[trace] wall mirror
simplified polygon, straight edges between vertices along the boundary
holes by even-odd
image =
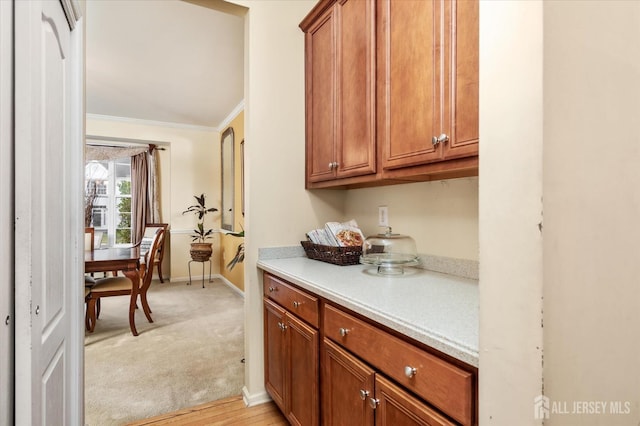
[[[221,182],[222,186],[221,223],[221,228],[230,231],[234,232],[234,133],[231,127],[223,132],[221,138]]]

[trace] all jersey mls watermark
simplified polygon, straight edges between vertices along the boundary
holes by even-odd
[[[548,419],[552,415],[626,415],[630,414],[632,405],[630,401],[609,401],[599,400],[587,401],[583,400],[577,401],[559,401],[553,400],[543,395],[538,395],[534,400],[534,417],[537,419]]]

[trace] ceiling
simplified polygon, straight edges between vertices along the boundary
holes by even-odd
[[[86,112],[90,114],[218,128],[243,100],[244,70],[244,20],[240,13],[232,14],[180,0],[86,0]],[[220,0],[197,0],[201,2],[224,3]]]

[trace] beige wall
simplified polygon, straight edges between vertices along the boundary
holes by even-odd
[[[304,96],[303,35],[296,26],[315,2],[237,1],[250,8],[247,21],[246,130],[247,173],[246,350],[246,396],[257,399],[263,394],[261,281],[255,265],[258,247],[297,245],[306,230],[337,217],[358,219],[369,233],[376,231],[376,206],[386,203],[396,230],[418,236],[421,252],[472,258],[479,252],[480,268],[480,425],[540,425],[543,421],[534,417],[534,399],[544,391],[553,400],[631,400],[632,414],[603,419],[598,416],[551,417],[545,424],[639,424],[638,337],[640,333],[637,246],[640,202],[638,198],[638,74],[638,5],[630,3],[612,13],[605,2],[480,2],[480,119],[481,151],[480,178],[463,180],[346,191],[304,191]],[[454,243],[438,241],[429,245],[428,236],[440,228],[473,230],[474,197],[478,197],[478,237],[463,235]],[[453,202],[460,203],[460,216],[448,217]],[[542,222],[543,182],[545,199],[544,228]]]
[[[544,393],[553,401],[581,401],[630,402],[630,414],[552,415],[545,425],[640,425],[640,96],[640,2],[546,2],[544,8],[544,222]]]
[[[365,234],[370,235],[378,233],[385,229],[378,227],[378,206],[388,206],[389,221],[394,233],[406,234],[414,238],[419,253],[474,260],[478,260],[478,178],[463,178],[450,180],[396,185],[377,188],[356,189],[347,191],[345,195],[345,220],[355,218]]]
[[[390,217],[396,231],[410,234],[418,239],[421,252],[447,256],[478,259],[477,224],[477,208],[478,188],[477,179],[461,179],[454,181],[411,184],[375,189],[305,191],[304,183],[304,36],[297,26],[316,1],[237,1],[250,8],[247,20],[247,66],[245,107],[246,119],[246,170],[247,212],[246,223],[247,259],[245,263],[245,313],[246,353],[245,396],[258,401],[263,394],[262,286],[260,274],[255,265],[259,247],[296,246],[307,231],[333,220],[356,218],[368,233],[377,233],[377,206],[384,203],[389,206]],[[452,238],[438,238],[448,230],[456,235]]]
[[[190,234],[196,223],[195,216],[181,214],[188,206],[195,203],[193,195],[206,193],[208,206],[220,208],[220,187],[219,180],[220,160],[219,143],[220,133],[213,129],[184,126],[174,126],[131,121],[119,121],[94,118],[87,118],[87,135],[147,140],[166,142],[166,151],[160,151],[162,220],[170,224],[170,230],[165,259],[170,258],[169,267],[163,267],[163,275],[176,280],[188,278],[189,249],[191,241]],[[205,218],[205,227],[219,229],[219,212]],[[212,272],[215,274],[220,272],[219,257],[214,255]],[[191,272],[197,276],[202,276],[201,264],[193,263]],[[214,251],[219,248],[219,234],[216,233],[213,239],[207,240],[213,243]]]
[[[234,136],[234,232],[241,232],[244,228],[244,218],[242,210],[242,150],[241,145],[244,139],[244,111],[241,111],[231,122],[228,127],[233,128]],[[244,269],[243,264],[237,264],[231,271],[225,267],[236,254],[238,245],[245,239],[239,237],[222,234],[220,248],[220,270],[222,275],[239,289],[244,291]],[[221,133],[227,129],[225,128]]]
[[[262,288],[261,277],[256,266],[259,247],[266,247],[298,245],[305,232],[318,224],[342,215],[344,192],[332,191],[313,193],[304,190],[304,50],[303,33],[296,27],[315,2],[314,1],[237,1],[250,8],[246,21],[246,44],[245,127],[246,230],[245,291],[245,355],[246,359],[245,382],[245,395],[253,402],[265,398],[263,361]]]

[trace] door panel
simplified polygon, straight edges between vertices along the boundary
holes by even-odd
[[[319,383],[318,356],[319,334],[317,330],[307,325],[290,314],[286,314],[286,330],[289,352],[287,357],[290,364],[288,369],[290,376],[287,384],[289,403],[287,417],[292,425],[306,425],[310,426],[317,425],[319,417],[318,396]]]
[[[82,38],[77,32],[73,38],[64,10],[58,1],[15,2],[16,42],[15,123],[15,171],[15,253],[16,365],[17,377],[15,391],[17,424],[44,425],[80,424],[82,415],[81,331],[82,233],[81,211],[82,143],[81,73],[77,56]]]
[[[286,357],[285,350],[285,338],[282,329],[282,325],[284,321],[284,310],[272,302],[265,298],[264,301],[264,320],[265,386],[271,397],[281,410],[285,412],[285,399],[286,395],[285,382]]]
[[[376,410],[375,426],[456,426],[451,422],[434,410],[425,405],[405,391],[377,374],[375,381],[375,396],[379,404]]]
[[[12,94],[13,72],[12,50],[13,46],[13,2],[7,1],[0,1],[0,206],[0,273],[0,425],[13,425],[13,391],[13,329],[14,325],[13,304],[13,162],[13,98]]]
[[[378,0],[378,26],[379,36],[378,53],[378,104],[381,109],[378,116],[380,127],[379,141],[384,145],[383,163],[384,169],[390,169],[414,165],[436,160],[441,157],[441,150],[434,147],[432,137],[437,135],[441,120],[440,109],[442,94],[440,83],[441,48],[439,31],[441,22],[440,17],[442,9],[439,1],[408,0],[397,2],[389,0]]]
[[[331,179],[335,174],[333,169],[329,167],[329,163],[335,162],[335,151],[336,129],[335,115],[336,106],[335,95],[336,51],[334,8],[330,8],[318,22],[305,36],[307,54],[306,59],[306,89],[307,109],[306,113],[307,127],[306,143],[307,149],[307,174],[309,181],[313,182]]]
[[[375,173],[376,169],[375,108],[375,23],[374,0],[347,0],[336,7],[339,22],[338,37],[338,105],[337,117],[339,133],[337,143],[337,158],[338,164],[337,177],[347,177]]]
[[[323,426],[363,426],[372,425],[374,421],[374,411],[369,404],[369,398],[374,397],[374,370],[369,367],[329,340],[325,337],[323,345],[323,385],[322,389],[323,413]]]
[[[446,94],[444,113],[446,122],[444,132],[450,135],[450,141],[444,145],[444,155],[446,159],[478,154],[479,135],[479,0],[466,1],[445,2],[445,22],[449,22],[445,32],[445,57],[447,62],[444,68],[452,70],[445,75],[445,87],[451,87]]]

